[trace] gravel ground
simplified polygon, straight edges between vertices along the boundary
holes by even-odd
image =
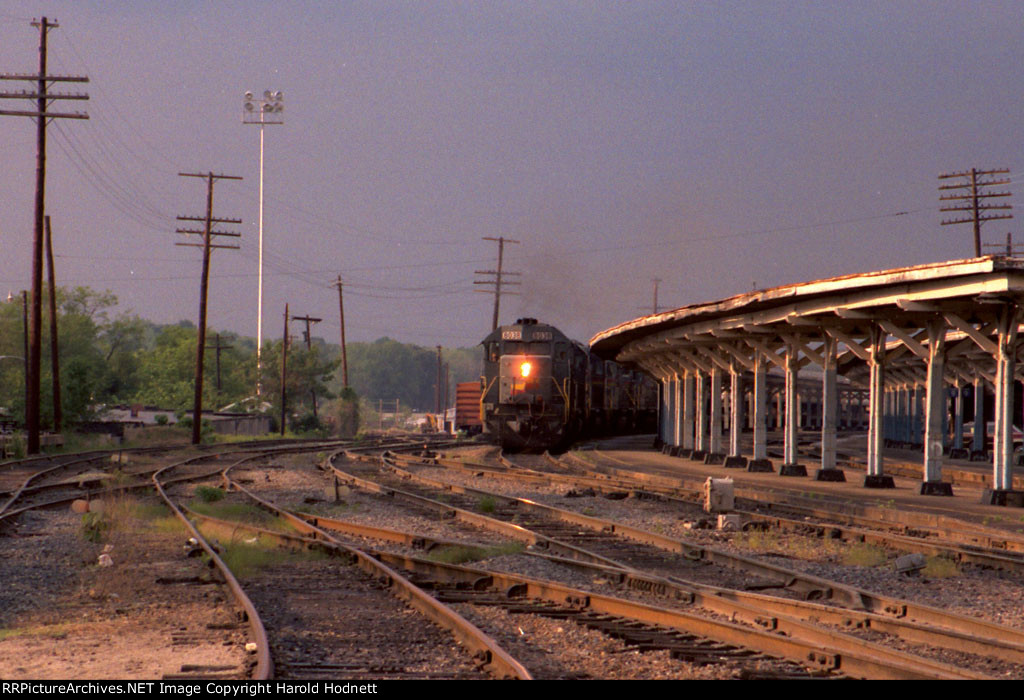
[[[162,532],[133,528],[134,541],[127,530],[110,530],[102,535],[113,564],[103,568],[97,562],[105,544],[89,542],[82,535],[82,516],[63,510],[23,514],[16,532],[0,537],[0,678],[9,679],[151,679],[180,673],[188,665],[216,666],[228,677],[245,678],[248,656],[244,650],[247,629],[238,625],[235,610],[218,584],[155,583],[156,579],[193,580],[210,576],[200,560],[184,557],[184,531]]]

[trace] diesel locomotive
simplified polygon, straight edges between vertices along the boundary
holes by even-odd
[[[585,346],[570,339],[554,327],[530,318],[521,318],[512,325],[499,327],[484,339],[484,371],[481,380],[481,415],[485,432],[506,449],[524,451],[564,448],[574,440],[590,436],[629,432],[653,432],[657,421],[658,385],[647,376],[591,354]]]

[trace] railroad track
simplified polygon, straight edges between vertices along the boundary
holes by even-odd
[[[424,678],[482,678],[480,668],[499,678],[529,678],[529,674],[496,643],[448,607],[436,601],[392,569],[356,549],[342,546],[332,552],[347,562],[343,567],[333,566],[325,577],[322,562],[282,568],[258,586],[276,622],[271,646],[277,650],[280,676],[309,678],[328,677],[395,679]],[[292,600],[289,595],[315,599],[316,605],[302,606],[291,610],[292,617],[341,606],[343,614],[330,613],[332,625],[310,624],[313,629],[326,629],[322,639],[331,641],[332,650],[309,642],[311,632],[303,623],[281,618],[282,601]],[[453,646],[451,636],[446,640],[429,621],[450,632],[469,653],[460,654],[457,664],[436,651],[433,658],[424,655],[428,650]],[[241,525],[224,523],[188,510],[189,517],[203,520],[205,529],[219,530],[225,537],[234,537]],[[225,484],[255,499],[256,495],[239,481],[230,480],[230,467],[221,473]],[[415,621],[403,615],[404,604],[419,613]],[[256,461],[255,456],[243,462]]]
[[[414,557],[377,551],[372,555],[394,566],[417,572],[413,579],[445,600],[501,606],[515,614],[543,614],[606,630],[640,649],[676,650],[679,659],[698,658],[725,663],[741,660],[769,662],[770,670],[745,669],[751,677],[810,677],[825,673],[830,676],[851,672],[857,677],[981,677],[975,674],[930,661],[903,656],[890,650],[876,649],[862,640],[838,639],[834,634],[805,624],[815,642],[794,642],[791,636],[793,621],[785,620],[775,630],[745,629],[731,623],[717,623],[688,613],[670,611],[634,601],[576,590],[551,581],[539,581],[519,576],[432,562]],[[328,532],[328,519],[291,513],[264,501],[263,506],[293,520],[293,525],[307,536],[273,533],[276,538],[305,541],[306,546],[322,546],[338,542]],[[414,534],[383,530],[380,540],[411,542],[417,539]],[[735,615],[742,606],[718,605],[716,612]],[[257,526],[232,523],[221,525],[229,530],[244,528],[258,531]],[[373,537],[372,527],[358,526],[359,537]],[[838,646],[844,650],[842,654],[826,653],[820,650]],[[795,657],[800,667],[778,660],[782,657]],[[749,634],[758,639],[751,648]],[[828,638],[834,639],[831,645],[821,643]],[[723,652],[715,657],[713,649]]]
[[[988,654],[1012,663],[1020,663],[1024,655],[1019,632],[999,626],[946,614],[942,611],[860,591],[854,591],[878,612],[830,608],[803,601],[778,599],[681,581],[674,577],[670,579],[647,575],[620,563],[619,568],[622,584],[637,590],[654,591],[671,599],[693,601],[695,593],[713,609],[723,600],[746,606],[744,615],[754,623],[771,626],[790,624],[791,620],[782,617],[811,621],[824,619],[843,628],[855,630],[874,629],[916,643],[926,643],[960,652]],[[397,490],[378,486],[380,491],[398,497]],[[567,562],[577,566],[602,566],[592,562]],[[1006,631],[1014,641],[1002,642],[998,636]],[[438,510],[453,509],[450,503],[437,503]],[[414,495],[413,500],[423,499],[421,495]],[[496,498],[503,498],[497,494],[491,494]]]

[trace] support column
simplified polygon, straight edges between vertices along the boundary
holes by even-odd
[[[924,470],[921,494],[953,496],[951,484],[941,482],[943,457],[945,445],[944,420],[947,402],[944,381],[944,367],[946,339],[946,326],[934,321],[927,324],[928,348],[926,396],[926,413],[924,441]]]
[[[972,448],[972,452],[976,452],[987,453],[988,449],[986,437],[987,428],[984,407],[985,382],[982,377],[976,376],[974,380],[974,424]]]
[[[671,381],[671,394],[670,398],[672,421],[672,428],[671,445],[678,447],[681,445],[681,437],[683,428],[681,410],[682,405],[681,396],[681,381],[678,373],[675,373]]]
[[[682,396],[683,415],[682,430],[682,441],[681,445],[683,449],[693,451],[695,444],[694,439],[695,417],[695,378],[692,370],[687,370],[683,381]]]
[[[964,386],[962,382],[958,381],[956,387],[957,394],[955,400],[954,409],[955,413],[954,418],[954,442],[953,447],[958,450],[962,450],[964,446],[963,418],[964,414]]]
[[[706,373],[697,370],[695,382],[695,450],[699,452],[707,452],[707,437],[708,429],[707,420],[706,401],[708,390],[708,378]]]
[[[710,413],[709,428],[710,432],[708,446],[709,452],[715,455],[721,455],[723,451],[722,442],[723,405],[722,400],[722,381],[721,370],[716,366],[712,368],[710,379]]]
[[[807,476],[806,467],[797,463],[797,440],[800,417],[800,400],[797,389],[798,363],[798,351],[795,343],[788,343],[786,353],[785,382],[784,454],[784,462],[779,471],[780,475],[791,476]]]
[[[752,460],[748,465],[748,470],[772,470],[771,462],[767,460],[766,440],[767,426],[767,395],[765,359],[761,355],[760,351],[754,351],[754,380],[753,395],[754,399],[753,422],[753,441]]]
[[[993,459],[993,491],[1012,491],[1012,467],[1013,447],[1012,436],[1015,358],[1017,331],[1017,310],[1015,305],[1007,304],[1000,315],[997,342],[996,367],[995,406],[994,416],[995,428]]]
[[[882,432],[882,421],[884,396],[885,332],[875,325],[871,330],[869,366],[870,371],[868,427],[867,466],[864,486],[870,488],[894,488],[893,477],[883,475],[884,458],[883,453],[884,442]]]
[[[845,481],[845,473],[836,467],[838,394],[837,375],[837,340],[826,334],[821,348],[823,356],[823,370],[821,408],[822,412],[821,443],[821,459],[820,468],[814,477],[819,481]]]
[[[730,372],[730,406],[731,410],[730,429],[730,457],[741,457],[741,444],[744,397],[741,384],[741,370],[733,362]]]

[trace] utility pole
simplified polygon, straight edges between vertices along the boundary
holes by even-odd
[[[1007,257],[1011,257],[1022,252],[1022,247],[1014,247],[1012,240],[1012,233],[1006,233],[1006,240],[1005,244],[984,244],[982,248],[989,248],[1002,249]]]
[[[435,414],[440,414],[441,410],[441,387],[442,365],[442,345],[436,346],[437,352],[437,375],[435,389]]]
[[[205,217],[193,216],[177,216],[178,221],[204,222],[204,229],[176,229],[177,233],[188,235],[202,235],[203,243],[176,243],[178,246],[203,247],[203,263],[201,279],[199,319],[196,360],[196,375],[193,411],[192,444],[199,444],[201,440],[201,427],[203,372],[203,365],[206,337],[207,304],[210,260],[211,252],[213,248],[238,249],[238,245],[212,244],[213,236],[241,237],[239,232],[213,231],[213,223],[226,223],[241,224],[241,219],[222,219],[213,217],[213,193],[215,180],[223,179],[242,180],[239,176],[217,175],[210,172],[205,174],[199,173],[179,173],[179,176],[203,178],[207,180],[207,192],[206,213]]]
[[[26,416],[29,397],[29,384],[28,380],[29,358],[29,331],[28,294],[27,290],[21,290],[22,299],[23,341],[23,360],[25,372],[25,384]]]
[[[518,281],[504,281],[504,276],[520,276],[521,272],[509,272],[503,270],[503,251],[505,243],[520,243],[520,241],[501,237],[496,238],[483,236],[482,240],[494,241],[498,243],[498,261],[496,270],[475,271],[476,274],[489,276],[493,275],[494,279],[475,280],[474,284],[494,287],[494,307],[492,323],[492,331],[497,329],[499,320],[500,299],[502,294],[511,295],[519,295],[515,292],[502,291],[502,285],[517,286],[522,283]],[[486,290],[474,290],[486,293],[491,293]]]
[[[55,433],[60,433],[62,429],[62,414],[59,357],[58,329],[57,320],[55,275],[53,254],[51,220],[49,215],[45,215],[45,244],[48,274],[49,300],[49,307],[51,346],[52,397],[53,407],[53,429]]]
[[[347,353],[345,333],[345,325],[343,299],[343,287],[340,273],[334,285],[338,289],[340,324],[341,329],[340,333],[343,379],[343,387],[347,388],[349,384],[347,360]]]
[[[39,29],[39,69],[37,75],[21,74],[1,74],[0,80],[29,81],[35,84],[35,91],[0,92],[0,99],[35,99],[35,110],[0,110],[1,116],[25,116],[35,118],[37,127],[37,159],[34,232],[33,239],[31,302],[28,349],[26,356],[26,413],[27,453],[36,455],[40,450],[41,317],[43,238],[45,199],[46,128],[49,119],[88,119],[88,115],[80,112],[54,112],[49,109],[51,101],[58,99],[87,100],[89,95],[49,92],[50,84],[56,82],[88,82],[88,78],[79,76],[55,76],[47,74],[47,32],[60,25],[43,17],[39,21],[33,20],[30,25]]]
[[[281,421],[280,434],[283,438],[285,434],[286,414],[286,386],[287,364],[288,333],[289,323],[289,310],[287,302],[284,314],[284,327],[282,343],[281,378]]]
[[[216,354],[216,387],[218,394],[221,392],[221,352],[224,350],[234,348],[230,345],[222,345],[219,333],[215,334],[215,345],[207,346],[210,349],[214,350]]]
[[[1008,174],[1010,169],[980,170],[973,168],[969,171],[939,175],[940,180],[959,178],[965,181],[955,184],[939,186],[940,191],[951,190],[969,190],[966,194],[940,195],[940,201],[958,202],[958,205],[944,206],[940,210],[944,212],[969,212],[970,216],[942,221],[941,225],[973,223],[975,257],[980,257],[982,253],[980,230],[982,223],[987,221],[1013,218],[1011,214],[985,215],[988,211],[1012,209],[1012,205],[1003,205],[985,204],[984,200],[994,197],[1010,197],[1010,192],[987,192],[983,188],[1009,184],[1011,179],[985,179],[997,175]]]
[[[652,278],[654,286],[653,297],[653,314],[657,314],[659,309],[659,302],[658,297],[659,285],[662,280],[659,278]]]
[[[320,322],[324,319],[306,316],[300,317],[297,316],[290,319],[294,321],[304,321],[306,327],[304,334],[307,350],[311,352],[311,337],[310,328],[311,324]],[[315,390],[311,389],[313,417],[318,420],[317,406]]]
[[[443,408],[444,414],[442,418],[442,429],[447,417],[447,409],[449,405],[449,391],[450,381],[449,376],[450,366],[450,362],[444,362],[444,391]]]

